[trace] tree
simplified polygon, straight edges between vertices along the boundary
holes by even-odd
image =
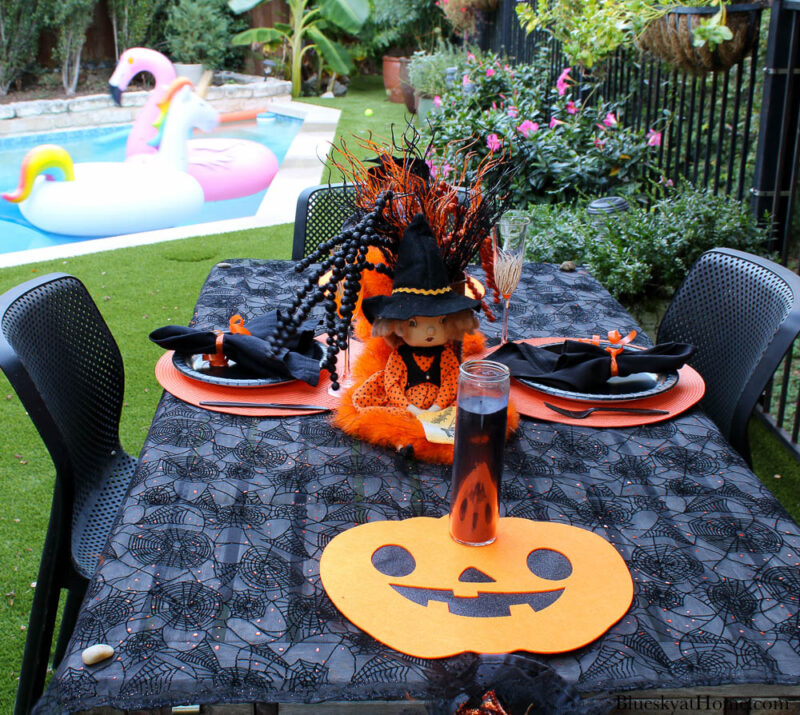
[[[6,95],[12,83],[18,79],[24,72],[35,64],[40,33],[48,18],[52,0],[30,0],[23,2],[16,0],[0,0],[0,95]]]
[[[286,0],[290,10],[290,24],[278,23],[273,28],[253,28],[235,35],[232,40],[233,45],[269,44],[277,42],[286,42],[291,55],[292,97],[300,96],[302,78],[301,74],[302,60],[306,52],[315,49],[334,72],[344,75],[349,74],[353,69],[352,59],[347,48],[330,38],[329,31],[332,26],[350,34],[358,33],[370,13],[368,0],[310,0]],[[228,5],[234,12],[240,13],[250,10],[263,0],[229,0]]]
[[[57,29],[58,35],[55,51],[56,58],[61,64],[62,84],[68,97],[75,95],[80,72],[80,59],[86,38],[86,32],[92,21],[97,0],[60,0],[55,4],[53,20],[54,25]]]
[[[145,45],[155,18],[162,12],[167,0],[108,0],[108,11],[114,33],[115,53],[117,59],[126,49]]]

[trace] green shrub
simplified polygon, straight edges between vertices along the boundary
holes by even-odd
[[[530,207],[532,222],[526,251],[529,260],[561,263],[566,260],[586,265],[593,275],[617,298],[630,300],[658,295],[667,296],[674,292],[696,259],[705,251],[714,247],[730,247],[763,254],[767,239],[767,230],[758,225],[745,204],[727,196],[716,195],[708,189],[697,189],[686,183],[650,207],[634,206],[628,212],[614,215],[604,222],[594,223],[583,207],[561,205],[535,205]]]
[[[420,95],[431,97],[444,94],[447,90],[446,73],[448,68],[457,67],[464,56],[463,52],[454,48],[448,43],[441,42],[436,52],[430,53],[419,51],[414,53],[410,60],[408,71],[409,82]]]
[[[180,0],[170,9],[165,30],[165,40],[171,59],[176,62],[191,64],[200,63],[210,69],[221,68],[231,39],[231,25],[232,19],[224,8],[223,0]]]
[[[430,118],[430,127],[421,128],[433,141],[432,164],[446,171],[448,166],[462,167],[457,154],[469,143],[468,177],[472,179],[479,162],[491,153],[503,154],[514,175],[511,186],[513,204],[524,205],[533,202],[567,201],[582,196],[596,196],[611,193],[636,194],[647,177],[653,150],[660,142],[660,135],[652,128],[638,130],[626,126],[616,104],[582,102],[573,93],[575,86],[566,67],[556,86],[549,86],[547,68],[539,63],[510,67],[492,53],[480,58],[468,53],[460,64],[457,84],[442,96],[441,112]]]

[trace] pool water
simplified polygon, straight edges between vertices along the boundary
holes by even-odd
[[[122,162],[125,158],[125,145],[132,125],[114,125],[83,129],[74,129],[12,137],[0,137],[0,193],[13,190],[18,185],[21,161],[30,149],[41,144],[56,144],[65,148],[75,163],[94,161]],[[302,119],[276,114],[274,119],[264,122],[251,121],[222,124],[212,133],[195,133],[197,137],[218,136],[256,141],[270,148],[280,164],[285,156],[292,141],[302,125]],[[0,198],[0,254],[79,242],[90,238],[50,233],[36,228],[25,219],[17,205]],[[206,202],[201,211],[189,222],[181,225],[191,225],[255,215],[267,190],[248,196],[224,201]]]

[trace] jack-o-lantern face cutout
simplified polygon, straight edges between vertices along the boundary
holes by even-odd
[[[398,522],[375,522],[352,528],[333,539],[322,555],[320,573],[326,592],[346,617],[378,640],[402,652],[419,657],[443,657],[466,651],[502,653],[520,650],[550,654],[575,649],[597,638],[624,615],[632,601],[633,585],[627,566],[612,545],[594,533],[567,525],[513,518],[499,519],[497,540],[488,546],[472,547],[458,544],[450,537],[448,520],[422,517]]]

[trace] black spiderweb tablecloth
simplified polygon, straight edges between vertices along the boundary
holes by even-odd
[[[130,709],[205,702],[269,702],[419,698],[443,702],[469,685],[484,687],[505,666],[529,674],[531,695],[548,701],[543,711],[604,709],[601,701],[576,704],[576,694],[737,683],[797,683],[800,676],[800,530],[698,408],[665,423],[636,428],[599,430],[524,419],[507,449],[501,504],[505,515],[567,523],[595,531],[613,543],[628,563],[635,581],[635,600],[629,613],[603,637],[578,651],[558,656],[481,657],[471,654],[431,662],[409,657],[385,647],[347,622],[327,598],[317,577],[320,552],[337,533],[365,521],[447,513],[450,468],[407,461],[389,451],[353,440],[329,426],[326,416],[258,419],[207,412],[165,394],[156,412],[129,495],[82,608],[68,651],[36,711],[46,713],[107,705]],[[550,265],[528,265],[511,304],[511,333],[517,336],[589,335],[636,327],[630,316],[585,272],[565,273]],[[243,261],[212,271],[199,299],[194,324],[213,329],[237,312],[247,318],[289,300],[298,280],[289,263]],[[90,668],[81,664],[81,650],[100,641],[116,648],[115,659]],[[483,331],[493,339],[500,327],[483,319]]]

